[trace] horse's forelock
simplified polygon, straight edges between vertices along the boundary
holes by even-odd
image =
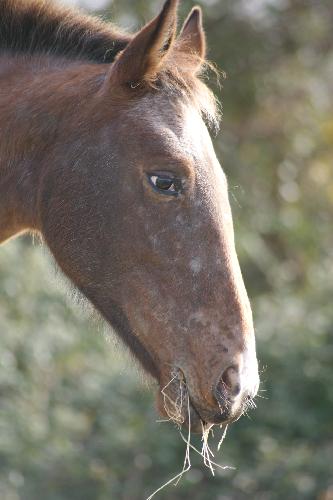
[[[207,60],[202,62],[200,66],[200,72],[194,72],[192,68],[196,65],[195,56],[189,55],[175,49],[170,55],[166,61],[161,71],[157,76],[156,82],[151,82],[152,87],[156,86],[161,88],[166,92],[168,96],[179,95],[185,99],[190,101],[197,108],[208,127],[216,131],[218,130],[221,118],[221,106],[219,101],[215,95],[204,82],[204,79],[209,72],[215,74],[218,82],[218,72],[214,66]]]

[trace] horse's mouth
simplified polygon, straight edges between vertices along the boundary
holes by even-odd
[[[223,408],[218,404],[217,409],[207,408],[203,408],[193,401],[189,392],[187,386],[184,376],[178,372],[169,382],[169,383],[160,390],[157,397],[157,405],[160,414],[168,420],[175,423],[180,427],[184,425],[186,428],[190,428],[191,432],[196,433],[202,433],[203,428],[213,425],[229,424],[239,419],[243,412],[242,405],[237,405],[237,409],[234,409],[232,401],[227,401]]]
[[[183,411],[177,414],[165,410],[165,408],[161,409],[160,397],[158,403],[159,411],[163,417],[181,427],[183,426],[188,429],[190,427],[191,432],[201,434],[204,428],[208,426],[229,424],[239,419],[243,411],[239,411],[235,414],[231,416],[226,412],[215,413],[208,410],[200,410],[200,413],[189,398],[188,404],[186,406]]]
[[[243,413],[241,409],[236,412],[231,414],[228,409],[217,412],[213,412],[210,410],[198,410],[190,400],[189,410],[188,417],[184,420],[184,424],[187,428],[190,426],[192,432],[197,433],[202,433],[203,428],[208,426],[219,425],[225,425],[230,424],[238,420]]]

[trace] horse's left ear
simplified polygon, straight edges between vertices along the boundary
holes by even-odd
[[[197,58],[199,67],[202,64],[205,58],[206,52],[206,41],[205,34],[203,29],[202,20],[202,13],[201,8],[197,6],[193,8],[185,21],[177,41],[177,47],[182,51],[191,54]]]
[[[126,84],[133,87],[133,88],[142,82],[152,80],[156,77],[166,55],[169,51],[175,37],[176,31],[178,0],[166,0],[162,9],[159,15],[141,29],[134,37],[124,50],[119,55],[113,64],[110,71],[109,80],[116,84]]]

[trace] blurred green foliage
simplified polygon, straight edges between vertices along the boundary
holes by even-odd
[[[222,131],[215,140],[216,149],[229,179],[239,257],[254,311],[262,384],[257,410],[231,427],[217,461],[237,467],[235,471],[220,471],[214,479],[195,456],[192,467],[176,488],[170,486],[158,495],[158,499],[230,500],[333,499],[333,383],[333,174],[333,40],[332,35],[333,5],[331,1],[312,2],[308,0],[202,0],[211,57],[227,74],[222,91],[224,115]],[[156,422],[152,390],[148,389],[127,355],[107,340],[103,326],[90,320],[84,306],[75,305],[53,268],[52,260],[39,245],[33,246],[28,238],[20,238],[0,248],[0,500],[141,500],[182,468],[185,444],[171,425]],[[118,0],[102,13],[114,21],[134,29],[157,12],[157,1]],[[191,8],[192,2],[183,0],[180,7],[182,16]]]

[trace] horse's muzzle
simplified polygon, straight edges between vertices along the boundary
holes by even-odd
[[[225,369],[218,381],[212,388],[210,394],[200,394],[185,376],[183,371],[178,370],[179,376],[175,376],[172,383],[167,385],[168,395],[164,394],[164,409],[171,419],[177,421],[172,415],[178,415],[178,423],[190,426],[192,432],[202,432],[203,425],[208,424],[225,424],[233,422],[239,419],[248,406],[248,403],[256,394],[259,383],[254,381],[252,387],[244,383],[236,365],[232,365]],[[165,413],[159,404],[162,413]]]

